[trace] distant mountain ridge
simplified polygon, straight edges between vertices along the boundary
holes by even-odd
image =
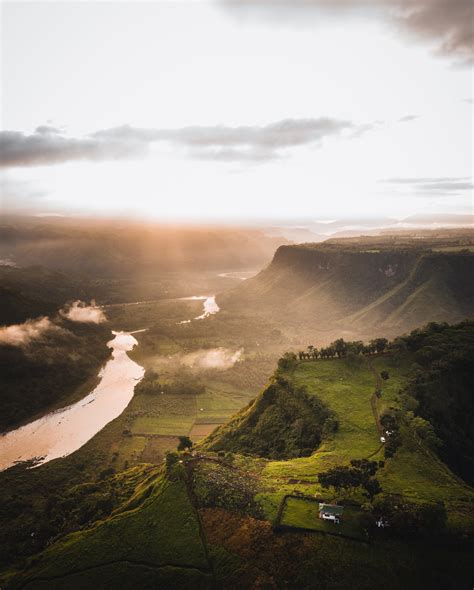
[[[363,335],[370,335],[381,329],[392,335],[430,321],[457,321],[474,316],[474,253],[467,249],[463,251],[451,251],[449,246],[438,249],[405,244],[381,246],[375,239],[366,238],[364,242],[360,240],[331,240],[322,244],[310,244],[295,246],[281,246],[276,252],[271,264],[255,277],[234,289],[219,296],[218,301],[223,309],[258,312],[284,324],[305,325],[323,330],[344,329]]]

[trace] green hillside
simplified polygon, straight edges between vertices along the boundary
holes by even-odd
[[[203,448],[213,451],[222,450],[265,457],[280,458],[287,458],[310,455],[320,444],[325,426],[331,414],[317,397],[307,395],[303,388],[293,388],[285,379],[275,379],[257,398],[249,407],[240,412],[226,424],[214,431],[203,443]]]
[[[174,476],[166,477],[157,469],[152,477],[148,476],[142,484],[138,486],[135,494],[128,503],[106,520],[97,522],[92,528],[69,535],[46,551],[32,563],[31,572],[26,568],[10,587],[47,588],[69,588],[133,586],[148,588],[161,584],[167,588],[208,588],[211,580],[210,567],[200,535],[199,522],[186,490],[181,471],[176,466]]]

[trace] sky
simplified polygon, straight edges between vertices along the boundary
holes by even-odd
[[[161,220],[189,220],[328,219],[336,217],[404,217],[418,213],[471,213],[473,201],[473,3],[469,0],[291,0],[219,0],[204,2],[193,0],[182,2],[2,2],[0,177],[2,211],[41,214],[123,216]]]

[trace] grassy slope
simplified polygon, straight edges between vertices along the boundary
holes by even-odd
[[[71,534],[47,550],[36,560],[32,570],[24,572],[17,581],[20,585],[28,581],[27,588],[59,587],[83,588],[85,580],[100,579],[105,575],[103,568],[107,570],[107,588],[122,584],[122,575],[130,576],[129,568],[136,570],[139,583],[142,573],[146,581],[160,581],[171,572],[177,588],[182,575],[182,568],[187,570],[183,578],[184,587],[202,587],[209,581],[209,568],[204,547],[202,542],[196,513],[189,499],[184,482],[180,479],[173,481],[163,478],[157,469],[154,481],[138,487],[135,495],[119,513],[104,521],[100,521],[90,529]],[[62,580],[58,587],[53,580]],[[45,580],[41,584],[34,580]],[[195,585],[189,584],[190,579]]]
[[[374,378],[366,363],[353,366],[346,360],[332,360],[300,363],[293,376],[294,381],[299,385],[305,385],[309,393],[314,393],[336,412],[340,423],[339,431],[326,440],[311,457],[286,461],[269,461],[261,474],[268,490],[258,496],[268,517],[275,518],[277,508],[284,494],[296,491],[325,497],[329,494],[317,484],[317,473],[339,464],[347,464],[350,459],[366,457],[381,447],[370,404],[370,400],[374,387]],[[402,494],[412,501],[445,501],[449,514],[449,520],[452,525],[464,527],[474,526],[474,518],[467,516],[470,504],[474,499],[473,491],[450,472],[448,468],[429,452],[418,447],[406,435],[404,445],[393,458],[385,461],[385,467],[378,472],[378,478],[385,492]],[[390,372],[390,379],[384,383],[382,397],[378,402],[378,412],[383,411],[383,407],[397,406],[397,394],[403,383],[408,369],[408,363],[398,367],[393,367],[389,358],[379,358],[372,361],[377,371],[384,369]],[[383,448],[371,458],[383,460]],[[363,501],[363,497],[354,496],[355,500]]]

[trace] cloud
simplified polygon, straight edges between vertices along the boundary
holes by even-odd
[[[468,65],[474,61],[473,21],[474,15],[474,5],[472,0],[379,0],[375,1],[359,0],[293,0],[289,2],[285,0],[217,0],[217,4],[237,18],[248,18],[272,25],[305,27],[314,26],[321,22],[321,17],[342,18],[340,17],[361,18],[365,20],[381,20],[396,28],[399,32],[411,35],[415,39],[431,42],[436,45],[438,55],[448,56],[461,65]]]
[[[462,65],[468,65],[474,63],[474,3],[470,0],[396,0],[394,4],[399,6],[395,13],[395,18],[408,31],[421,38],[437,42],[437,54],[453,57],[456,62]]]
[[[458,194],[459,192],[473,190],[474,186],[470,177],[399,177],[382,180],[383,183],[405,186],[409,186],[414,191],[424,196],[445,196]]]
[[[431,183],[456,183],[468,180],[471,178],[464,176],[462,177],[397,177],[385,179],[380,182],[386,183],[395,184],[408,184]]]
[[[420,116],[418,115],[406,115],[406,116],[399,118],[398,121],[400,123],[406,122],[410,122],[420,118]]]
[[[152,144],[161,142],[187,149],[187,155],[192,158],[221,161],[264,162],[281,157],[281,150],[312,144],[320,144],[325,138],[338,136],[357,137],[374,128],[376,124],[356,124],[350,121],[326,117],[302,119],[286,119],[262,126],[194,126],[172,129],[139,128],[126,125],[96,132],[84,138],[70,138],[63,135],[54,127],[44,126],[38,127],[33,134],[29,135],[14,131],[0,131],[0,166],[6,167],[43,165],[83,159],[94,160],[128,158],[146,154]]]
[[[18,167],[48,165],[75,160],[93,160],[116,159],[141,155],[146,147],[142,143],[105,141],[93,137],[75,138],[67,137],[54,128],[42,126],[37,128],[33,134],[29,135],[15,131],[0,131],[0,167]]]
[[[98,324],[107,321],[107,319],[102,309],[96,306],[94,301],[89,306],[84,302],[78,300],[60,311],[60,315],[64,318],[74,322],[89,323],[93,323]]]
[[[435,190],[450,191],[448,192],[463,190],[470,190],[474,189],[474,183],[470,182],[452,181],[440,182],[432,181],[432,182],[416,185],[419,189],[427,191]]]
[[[212,369],[225,370],[230,368],[241,359],[243,352],[243,348],[236,351],[220,347],[218,348],[199,350],[195,352],[184,355],[179,358],[179,363],[197,369]],[[177,360],[174,356],[172,360]]]
[[[47,331],[63,331],[59,327],[52,323],[49,318],[44,317],[32,320],[28,320],[22,324],[0,327],[0,344],[21,347],[27,347],[32,341],[41,339]]]

